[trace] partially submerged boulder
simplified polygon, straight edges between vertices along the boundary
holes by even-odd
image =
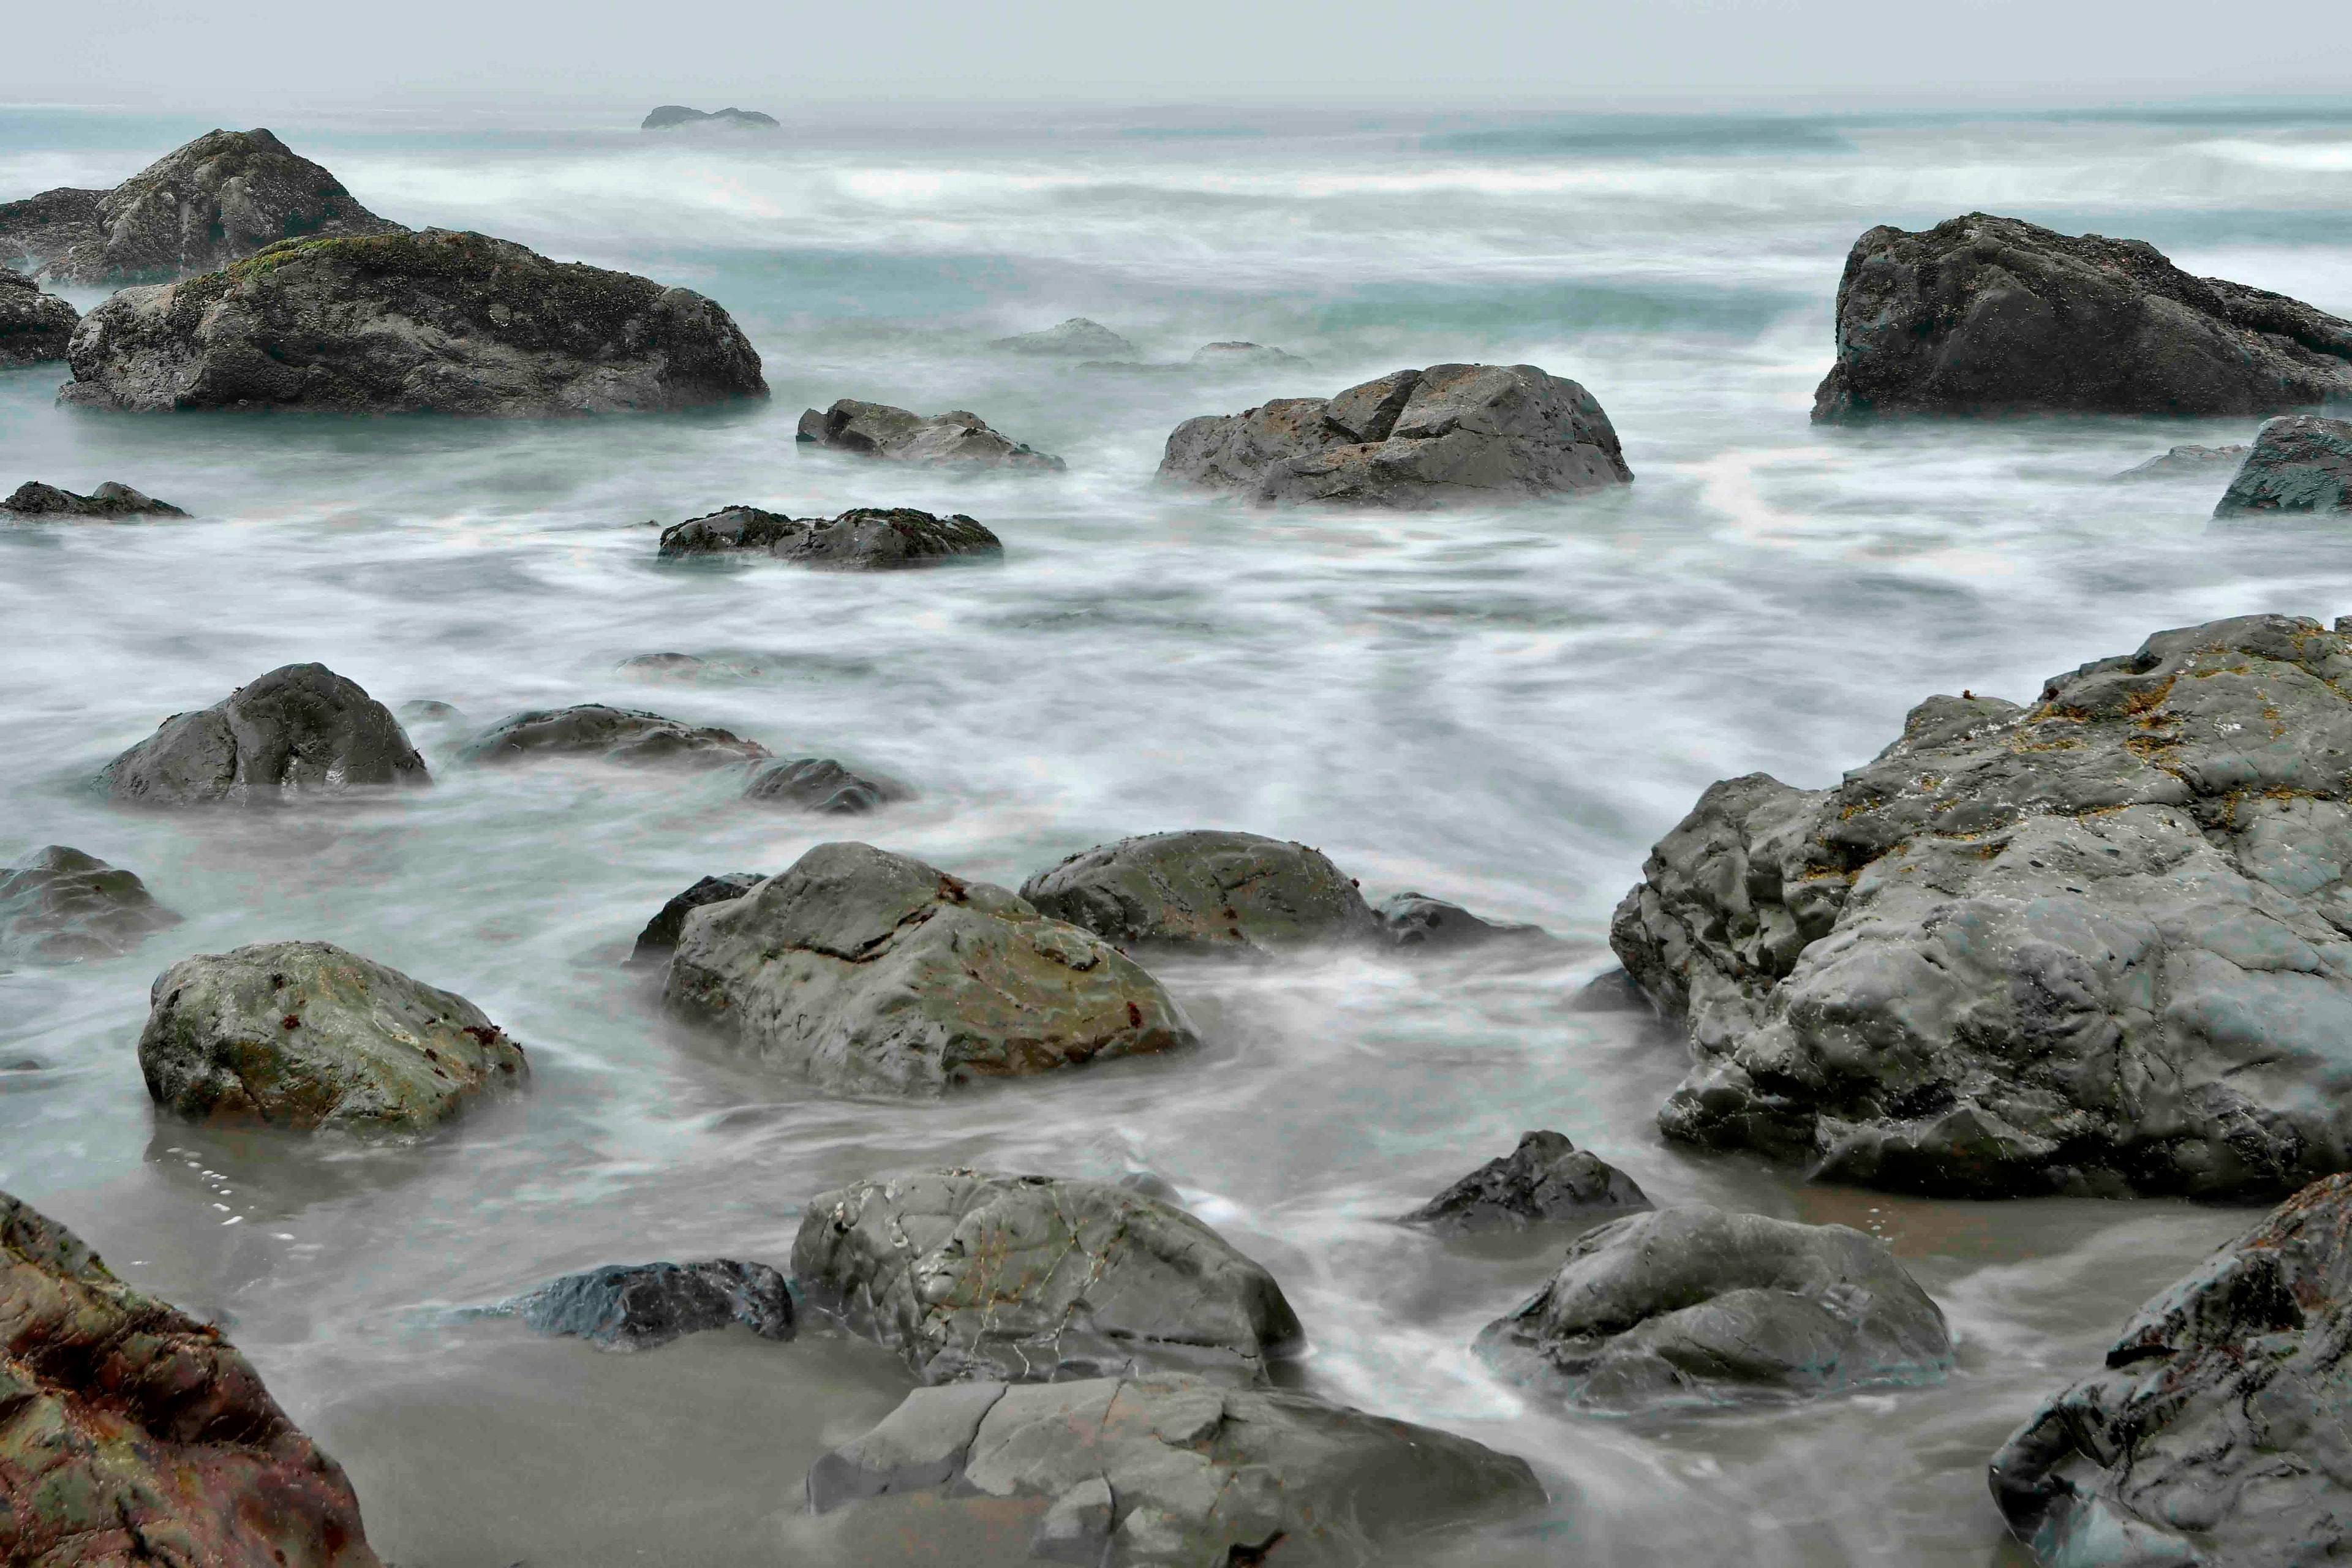
[[[103,481],[86,496],[38,481],[28,480],[0,502],[0,512],[16,519],[47,519],[76,518],[113,519],[136,516],[187,517],[187,511],[114,481]]]
[[[457,760],[467,763],[505,764],[556,757],[583,757],[625,766],[705,769],[765,760],[772,754],[765,747],[718,727],[694,726],[648,711],[619,709],[603,704],[586,704],[551,710],[531,710],[509,716],[477,734],[457,750]]]
[[[2189,444],[2174,446],[2165,452],[2111,477],[2116,481],[2142,481],[2212,476],[2222,468],[2237,467],[2250,448],[2245,443],[2214,447]]]
[[[344,1471],[291,1423],[245,1357],[216,1329],[121,1282],[72,1231],[0,1192],[0,1560],[41,1568],[123,1568],[124,1564],[202,1563],[207,1568],[380,1568],[364,1535],[357,1500]]]
[[[803,758],[773,761],[759,767],[745,786],[744,799],[819,815],[863,816],[880,809],[884,805],[907,798],[907,792],[892,781],[873,779],[856,773],[832,759]]]
[[[791,1267],[811,1306],[894,1349],[928,1384],[970,1380],[1049,1381],[1178,1371],[1235,1385],[1265,1383],[1269,1361],[1302,1348],[1301,1327],[1273,1277],[1193,1215],[1139,1191],[1111,1184],[939,1168],[857,1182],[810,1200],[794,1245]]]
[[[959,409],[929,417],[890,405],[844,398],[826,410],[807,409],[798,421],[797,441],[878,459],[929,466],[954,465],[1060,472],[1067,468],[1063,459],[1011,440],[993,430],[975,414]]]
[[[1279,349],[1245,341],[1221,341],[1204,344],[1192,354],[1192,363],[1199,367],[1213,369],[1242,368],[1305,367],[1311,362]]]
[[[643,131],[661,131],[698,127],[712,127],[729,130],[780,130],[780,123],[775,118],[761,111],[748,110],[730,106],[716,111],[703,111],[682,105],[663,105],[650,111],[640,124]]]
[[[1134,359],[1139,352],[1133,342],[1085,317],[1071,318],[1054,327],[993,341],[991,346],[999,351],[1030,355],[1079,359]]]
[[[665,981],[665,998],[675,1011],[724,1029],[772,1065],[836,1089],[907,1095],[936,1093],[978,1078],[1020,1076],[1194,1044],[1196,1037],[1166,992],[1140,966],[1090,933],[1048,917],[1001,888],[960,879],[920,862],[857,843],[821,844],[744,897],[689,912]]]
[[[757,553],[819,570],[885,570],[1002,560],[1003,544],[990,530],[964,513],[941,517],[912,508],[855,508],[831,520],[800,520],[740,504],[669,527],[661,533],[656,554],[665,561]]]
[[[628,962],[632,965],[666,964],[677,947],[687,914],[708,904],[727,901],[742,897],[765,878],[760,873],[734,872],[703,877],[665,903],[639,933]]]
[[[327,942],[268,942],[183,960],[157,977],[137,1054],[154,1102],[190,1119],[260,1122],[300,1131],[322,1129],[420,1131],[447,1121],[481,1093],[519,1087],[530,1073],[523,1049],[470,1002]]]
[[[1236,831],[1191,830],[1127,838],[1075,854],[1024,881],[1021,896],[1042,910],[1119,944],[1192,952],[1245,954],[1285,952],[1379,940],[1382,926],[1352,882],[1320,852],[1299,844]]]
[[[1510,1154],[1492,1161],[1456,1182],[1425,1205],[1400,1217],[1400,1222],[1450,1235],[1551,1225],[1588,1226],[1654,1206],[1632,1177],[1554,1131],[1527,1131]]]
[[[2298,414],[2273,419],[2264,423],[2213,514],[2220,519],[2259,517],[2295,513],[2352,513],[2352,421]]]
[[[1815,394],[1814,423],[1852,423],[1894,414],[1990,415],[2048,412],[2241,416],[2277,413],[2352,396],[2352,324],[2286,297],[2217,279],[2191,278],[2144,241],[2068,236],[2020,220],[1975,212],[1916,233],[1881,225],[1859,237],[1848,258],[1836,299],[1836,363]]]
[[[1487,921],[1454,903],[1413,891],[1404,891],[1385,900],[1374,911],[1385,931],[1397,947],[1438,952],[1454,952],[1504,944],[1520,947],[1543,947],[1556,941],[1540,928],[1528,923]]]
[[[110,762],[95,782],[99,791],[124,803],[164,806],[211,805],[253,805],[395,785],[422,785],[430,782],[425,763],[393,715],[356,683],[316,663],[285,666],[269,672],[207,710],[172,716],[150,737]]]
[[[114,956],[130,951],[152,932],[180,923],[182,917],[158,904],[137,875],[77,849],[51,844],[20,866],[0,869],[0,957],[58,963]]]
[[[763,1340],[790,1341],[795,1333],[794,1310],[786,1279],[772,1266],[727,1259],[685,1263],[657,1262],[637,1266],[607,1265],[560,1279],[499,1307],[540,1332],[581,1338],[605,1351],[626,1352],[657,1348],[690,1333],[719,1330],[740,1322]]]
[[[1498,1374],[1572,1408],[1618,1414],[1811,1397],[1870,1387],[1940,1384],[1953,1363],[1952,1342],[1940,1309],[1899,1265],[1885,1242],[1843,1226],[1812,1226],[1696,1205],[1633,1215],[1591,1231],[1571,1245],[1557,1274],[1532,1300],[1481,1332],[1476,1352]]]
[[[0,267],[0,365],[66,359],[69,339],[80,317],[67,300],[44,292],[33,279],[15,271]]]

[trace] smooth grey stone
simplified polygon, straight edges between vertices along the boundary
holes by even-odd
[[[2290,513],[2352,513],[2352,421],[2297,414],[2269,420],[2262,427],[2213,514],[2218,519],[2253,519]]]
[[[1069,319],[1055,327],[997,340],[990,345],[995,350],[1030,355],[1087,359],[1134,360],[1139,353],[1134,344],[1119,335],[1084,317]]]
[[[2182,444],[2111,477],[2116,482],[2209,476],[2223,466],[2236,466],[2251,447],[2242,443],[2218,447]]]
[[[559,1279],[503,1306],[538,1331],[584,1339],[604,1350],[625,1352],[657,1348],[690,1333],[722,1329],[739,1321],[762,1339],[789,1342],[795,1333],[794,1311],[787,1282],[776,1269],[764,1264],[716,1259],[682,1264],[661,1262],[633,1266],[608,1265]]]
[[[656,550],[660,560],[680,560],[762,552],[785,562],[821,570],[884,570],[1002,560],[1003,544],[991,531],[966,514],[936,515],[910,508],[856,508],[831,520],[799,520],[746,506],[735,506],[665,529]]]
[[[400,704],[395,713],[404,726],[446,730],[466,727],[470,723],[462,710],[448,702],[426,699],[413,699]]]
[[[284,666],[257,679],[212,708],[167,718],[153,735],[119,755],[99,775],[95,787],[120,802],[150,805],[260,805],[317,795],[337,795],[377,786],[428,784],[426,766],[393,715],[355,683],[316,663]]]
[[[780,130],[780,122],[773,117],[763,112],[728,107],[716,111],[703,111],[681,105],[663,105],[650,111],[640,124],[643,131],[657,131],[702,126],[711,126],[732,130]]]
[[[694,726],[647,711],[618,709],[602,704],[586,704],[555,710],[531,710],[508,717],[468,740],[456,753],[460,763],[503,764],[554,756],[583,756],[620,765],[704,769],[763,761],[772,754],[762,746],[719,727]]]
[[[843,398],[825,410],[807,409],[800,418],[795,437],[799,442],[878,459],[927,466],[966,465],[978,468],[1065,471],[1064,460],[999,435],[976,415],[961,409],[926,417],[896,406]]]
[[[1511,1154],[1492,1161],[1454,1184],[1423,1206],[1400,1217],[1400,1222],[1451,1235],[1544,1225],[1590,1225],[1654,1206],[1633,1179],[1554,1131],[1525,1132]]]
[[[114,519],[135,516],[187,517],[185,510],[114,481],[103,481],[86,497],[38,481],[27,481],[0,502],[0,511],[20,519],[95,518]]]
[[[1383,928],[1351,880],[1318,851],[1294,842],[1223,830],[1191,830],[1126,838],[1074,855],[1025,880],[1021,895],[1042,910],[1124,946],[1247,955],[1378,940]]]
[[[861,816],[870,814],[886,805],[907,798],[908,792],[891,781],[871,779],[853,773],[832,759],[803,758],[774,761],[759,766],[742,792],[745,799],[821,815]]]
[[[1487,921],[1454,903],[1408,890],[1386,899],[1375,911],[1388,935],[1398,947],[1444,952],[1486,947],[1499,942],[1517,945],[1551,943],[1556,940],[1533,924]]]
[[[152,932],[180,923],[183,917],[158,904],[136,875],[72,847],[50,845],[21,865],[0,870],[0,957],[56,963],[113,956],[130,951]]]
[[[1652,1004],[1627,970],[1621,965],[1594,977],[1577,991],[1569,1002],[1569,1010],[1575,1013],[1653,1012]]]
[[[695,909],[744,896],[764,878],[759,873],[737,872],[703,877],[667,901],[639,933],[628,962],[631,966],[667,963],[675,950],[687,915]]]
[[[0,364],[25,363],[65,359],[70,337],[80,318],[68,301],[43,291],[35,280],[13,270],[0,267]],[[0,251],[5,248],[5,240],[0,240]]]

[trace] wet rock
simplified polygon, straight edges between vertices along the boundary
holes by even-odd
[[[695,910],[687,917],[664,988],[674,1011],[719,1026],[775,1067],[840,1090],[927,1095],[979,1078],[1025,1075],[1194,1044],[1197,1038],[1167,994],[1143,969],[1088,932],[1049,918],[1000,887],[959,879],[926,864],[856,843],[823,844],[741,899]]]
[[[744,896],[764,878],[759,873],[736,872],[701,878],[685,890],[670,899],[645,927],[637,938],[628,963],[632,965],[666,963],[676,949],[686,917],[692,910],[711,903],[723,902]]]
[[[1599,403],[1581,385],[1529,365],[1448,364],[1392,373],[1326,399],[1281,398],[1238,415],[1193,418],[1171,432],[1159,473],[1162,481],[1237,492],[1256,505],[1320,502],[1420,510],[1455,505],[1492,505],[1608,488],[1633,480],[1616,436]]]
[[[1067,467],[1062,459],[1002,436],[970,411],[957,410],[926,417],[891,405],[843,398],[825,410],[807,409],[799,421],[796,440],[864,457],[927,466],[957,465],[1060,472]]]
[[[1311,362],[1279,349],[1247,342],[1229,341],[1207,343],[1194,352],[1192,362],[1194,366],[1213,369],[1289,366],[1306,367]]]
[[[822,570],[884,570],[1002,560],[1003,544],[991,531],[964,513],[940,517],[911,508],[855,508],[832,520],[799,520],[746,506],[735,506],[665,529],[659,540],[658,558],[669,561],[761,552],[789,563]]]
[[[1021,896],[1044,911],[1120,944],[1206,952],[1283,952],[1380,939],[1382,925],[1350,880],[1317,849],[1252,834],[1194,829],[1128,838],[1076,854],[1024,881]]]
[[[121,1282],[74,1233],[0,1192],[0,1381],[6,1415],[0,1423],[0,1558],[40,1568],[119,1568],[122,1564],[201,1563],[209,1568],[380,1568],[364,1537],[357,1500],[344,1471],[291,1423],[245,1357],[215,1328]]]
[[[1620,966],[1594,977],[1580,987],[1569,1003],[1569,1011],[1578,1013],[1653,1012],[1649,999],[1626,969]]]
[[[68,344],[80,316],[68,301],[42,291],[36,281],[16,271],[0,268],[0,364],[23,363],[65,359]]]
[[[1659,1118],[1670,1137],[1801,1160],[1836,1182],[1961,1197],[2137,1191],[2239,1197],[2275,1194],[2352,1164],[2352,1109],[2335,1089],[2352,1013],[2352,811],[2344,763],[2352,752],[2352,642],[2308,619],[2251,616],[2156,634],[2138,649],[2052,679],[2031,708],[1973,694],[1928,698],[1908,715],[1902,737],[1830,791],[1800,791],[1761,773],[1717,784],[1656,847],[1612,920],[1612,946],[1664,1016],[1685,1021],[1699,1060]]]
[[[224,954],[194,955],[164,971],[152,986],[150,1016],[137,1049],[151,1098],[177,1114],[198,1120],[256,1121],[293,1130],[351,1129],[423,1130],[446,1121],[481,1093],[520,1087],[530,1076],[523,1049],[467,1000],[322,942],[252,944]]]
[[[2352,324],[2288,298],[2221,279],[2190,278],[2144,241],[2067,236],[2015,219],[1974,213],[1915,234],[1881,225],[1854,242],[1837,292],[1835,365],[1816,392],[1815,423],[1852,423],[1890,414],[1984,415],[2060,412],[2198,416],[2263,416],[2352,395]]]
[[[1499,942],[1524,946],[1550,944],[1556,940],[1534,924],[1486,921],[1454,903],[1408,890],[1383,900],[1375,912],[1387,934],[1398,947],[1446,952],[1485,947]]]
[[[1504,1517],[1544,1502],[1544,1491],[1525,1462],[1450,1434],[1280,1392],[1224,1387],[1168,1373],[1041,1384],[982,1384],[919,1389],[869,1434],[823,1457],[808,1472],[809,1505],[820,1514],[887,1494],[928,1493],[969,1532],[993,1535],[1032,1518],[1031,1554],[1040,1560],[1132,1568],[1219,1568],[1269,1562],[1306,1568],[1349,1568],[1370,1560],[1380,1547]]]
[[[2217,447],[2182,444],[2111,477],[2116,481],[2135,481],[2213,475],[2225,467],[2234,468],[2251,447],[2243,443]]]
[[[135,516],[188,517],[182,509],[111,480],[101,482],[89,495],[81,495],[37,481],[26,481],[0,503],[0,512],[19,520],[78,518],[114,519]]]
[[[1942,1312],[1879,1240],[1843,1226],[1812,1226],[1696,1205],[1628,1216],[1590,1232],[1571,1245],[1559,1272],[1531,1300],[1482,1331],[1475,1351],[1497,1373],[1573,1408],[1618,1413],[1816,1396],[1869,1387],[1940,1384],[1952,1365],[1952,1345]]]
[[[469,722],[463,711],[452,704],[436,700],[415,699],[402,703],[395,713],[404,726],[429,727],[443,729],[466,727]]]
[[[713,127],[730,130],[780,130],[780,122],[773,117],[763,112],[741,110],[731,106],[716,111],[703,111],[681,105],[663,105],[650,111],[641,123],[642,131],[660,131],[691,127]]]
[[[997,340],[991,346],[999,351],[1033,355],[1082,359],[1135,359],[1139,352],[1131,342],[1090,320],[1081,317],[1069,319],[1055,327]]]
[[[0,871],[0,957],[57,963],[113,956],[130,951],[153,931],[180,923],[182,917],[156,903],[138,876],[75,848],[54,845],[46,847],[23,864]]]
[[[506,1308],[540,1332],[582,1338],[607,1351],[630,1352],[658,1348],[686,1335],[740,1323],[763,1339],[789,1342],[794,1335],[794,1311],[786,1279],[767,1264],[715,1259],[684,1264],[660,1262],[634,1266],[607,1265],[557,1279],[507,1304]]]
[[[2352,1396],[2343,1347],[2352,1329],[2352,1180],[2338,1174],[2307,1188],[2140,1309],[2105,1355],[2105,1367],[2047,1399],[1992,1458],[1989,1480],[2013,1532],[2042,1563],[2068,1568],[2150,1568],[2157,1563],[2280,1568],[2336,1561],[2352,1549],[2352,1443],[2341,1416]]]
[[[761,765],[745,787],[744,798],[819,815],[861,816],[879,810],[884,805],[907,798],[905,788],[890,781],[871,779],[853,773],[832,759],[802,758],[778,761]]]
[[[406,233],[362,206],[327,169],[293,153],[268,130],[246,132],[215,130],[173,151],[110,191],[59,189],[0,206],[0,255],[15,252],[39,258],[38,276],[55,282],[109,288],[155,282],[215,270],[284,240]]]
[[[1566,1136],[1548,1130],[1525,1133],[1511,1154],[1490,1162],[1453,1184],[1420,1208],[1400,1217],[1400,1222],[1452,1235],[1544,1225],[1591,1225],[1654,1206],[1634,1180],[1590,1152],[1578,1150]]]
[[[124,803],[156,805],[256,805],[390,785],[422,785],[430,782],[425,763],[393,715],[355,683],[316,663],[284,666],[265,675],[209,709],[172,716],[150,737],[110,762],[95,782],[99,791]]]
[[[2265,422],[2214,512],[2215,518],[2225,519],[2290,513],[2352,513],[2352,421],[2310,416],[2288,416]]]
[[[711,660],[680,652],[660,652],[630,657],[615,666],[616,672],[646,679],[667,679],[695,680],[702,678],[711,670]]]
[[[505,764],[551,757],[583,757],[625,766],[705,769],[765,760],[771,755],[767,749],[721,728],[693,726],[654,713],[593,703],[551,710],[532,710],[510,716],[476,735],[457,750],[457,760],[469,763]]]
[[[350,413],[436,412],[478,417],[537,417],[684,408],[768,395],[758,354],[722,308],[696,292],[587,265],[554,263],[519,245],[478,234],[431,229],[361,237],[289,240],[222,269],[176,283],[123,289],[83,318],[68,353],[74,379],[58,393],[64,405],[121,410],[296,408]]]

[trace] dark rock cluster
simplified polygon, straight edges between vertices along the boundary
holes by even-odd
[[[926,417],[891,405],[843,398],[825,410],[808,409],[800,416],[796,441],[866,458],[925,466],[954,466],[1063,472],[1065,461],[1000,435],[976,415],[961,409]]]
[[[912,508],[855,508],[833,519],[797,519],[739,504],[664,529],[657,545],[658,558],[671,561],[761,554],[816,570],[872,571],[1002,560],[1003,544],[992,531],[961,512],[941,517]]]

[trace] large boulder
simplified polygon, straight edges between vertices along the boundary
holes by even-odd
[[[429,784],[425,763],[393,715],[357,684],[316,663],[284,666],[256,679],[210,709],[171,716],[147,739],[116,757],[99,775],[95,787],[120,802],[150,805],[257,805],[317,795],[336,795],[373,787]]]
[[[1527,1131],[1510,1154],[1491,1161],[1449,1186],[1425,1205],[1400,1217],[1400,1222],[1450,1236],[1543,1226],[1591,1226],[1654,1206],[1640,1186],[1627,1174],[1555,1131]]]
[[[64,359],[79,315],[68,301],[42,291],[33,279],[0,267],[0,365]]]
[[[761,873],[736,872],[703,877],[667,901],[639,933],[627,963],[635,966],[667,963],[677,948],[687,915],[704,905],[740,899],[765,879]]]
[[[1216,830],[1191,830],[1126,838],[1073,855],[1024,881],[1020,894],[1038,909],[1121,945],[1210,953],[1258,954],[1380,940],[1383,927],[1351,880],[1316,848],[1251,834]]]
[[[689,725],[649,711],[618,709],[602,704],[584,704],[559,710],[525,711],[508,717],[467,740],[456,753],[461,763],[499,765],[557,757],[581,757],[625,766],[704,769],[763,761],[772,755],[768,749],[722,728]]]
[[[2352,513],[2352,421],[2299,414],[2268,420],[2261,428],[2214,512],[2216,518],[2263,517],[2283,513]]]
[[[762,1339],[786,1342],[794,1337],[795,1313],[787,1280],[772,1267],[727,1258],[680,1264],[607,1265],[559,1279],[492,1310],[519,1317],[530,1327],[543,1333],[580,1338],[605,1351],[627,1352],[657,1348],[690,1333],[719,1330],[740,1323]]]
[[[72,1231],[0,1192],[0,1561],[33,1568],[118,1568],[170,1563],[220,1568],[378,1568],[349,1479],[286,1416],[247,1359],[216,1329],[121,1282]]]
[[[222,269],[176,283],[123,289],[82,319],[68,354],[74,378],[58,395],[67,405],[121,410],[298,408],[341,412],[436,412],[485,417],[530,417],[684,408],[768,395],[757,353],[723,309],[698,293],[581,263],[555,263],[519,245],[478,234],[431,229],[362,237],[289,240]]]
[[[154,931],[179,923],[182,917],[156,902],[138,876],[75,848],[54,845],[46,847],[22,865],[0,870],[0,957],[57,963],[114,956],[129,951]]]
[[[1272,1276],[1187,1212],[1124,1185],[943,1168],[858,1182],[810,1201],[792,1252],[793,1274],[811,1303],[896,1350],[926,1384],[976,1380],[1050,1382],[1171,1370],[1241,1385],[1266,1382],[1268,1361],[1301,1348],[1302,1329]]]
[[[1227,1568],[1256,1563],[1292,1568],[1358,1568],[1383,1546],[1458,1531],[1542,1504],[1546,1495],[1527,1463],[1451,1434],[1325,1404],[1301,1394],[1219,1386],[1177,1373],[1049,1384],[982,1384],[918,1390],[870,1433],[819,1458],[806,1479],[810,1508],[819,1515],[877,1498],[914,1494],[929,1500],[920,1537],[940,1543],[922,1562],[969,1562],[967,1543],[1026,1526],[1034,1560],[1121,1568]]]
[[[325,168],[294,153],[266,129],[248,132],[214,131],[173,151],[109,191],[59,189],[0,206],[0,256],[15,252],[39,258],[41,277],[70,285],[115,288],[212,271],[287,239],[405,233],[402,226],[372,214]]]
[[[114,481],[103,481],[86,496],[39,481],[28,480],[0,502],[0,512],[12,519],[46,521],[68,518],[111,519],[138,516],[187,517],[185,510]]]
[[[1002,560],[1003,542],[992,531],[966,514],[936,515],[912,508],[856,508],[832,519],[800,520],[739,504],[665,529],[659,538],[657,558],[672,561],[758,553],[819,570],[882,570]]]
[[[1013,441],[993,430],[976,415],[961,409],[926,417],[891,405],[845,398],[825,410],[805,409],[797,426],[797,441],[873,458],[929,466],[956,465],[1062,472],[1067,467],[1062,459]]]
[[[1973,694],[1932,697],[1911,711],[1901,738],[1832,789],[1803,792],[1760,773],[1717,784],[1656,847],[1612,920],[1612,946],[1662,1015],[1686,1023],[1699,1061],[1660,1115],[1670,1137],[1807,1161],[1827,1180],[1948,1195],[2147,1192],[2268,1196],[2352,1165],[2352,812],[2344,760],[2352,754],[2352,641],[2309,620],[2260,615],[2157,634],[2136,651],[2052,679],[2031,708]]]
[[[1131,342],[1086,317],[1070,318],[1054,327],[996,340],[990,346],[999,351],[1027,355],[1076,359],[1134,359],[1139,352]]]
[[[703,111],[681,105],[663,105],[650,111],[640,124],[643,131],[661,131],[694,127],[714,127],[730,130],[780,130],[780,122],[773,117],[763,112],[728,107],[716,111]]]
[[[2224,280],[2189,277],[2144,241],[2068,236],[2016,219],[1975,213],[1914,233],[1882,225],[1862,235],[1851,250],[1836,293],[1836,363],[1815,394],[1815,423],[1855,422],[1894,414],[1987,415],[2052,412],[2240,416],[2277,413],[2352,395],[2352,324],[2286,297]]]
[[[1843,1226],[1812,1226],[1696,1205],[1633,1215],[1590,1232],[1571,1245],[1558,1272],[1532,1300],[1481,1332],[1476,1352],[1498,1374],[1572,1408],[1617,1413],[1812,1397],[1868,1387],[1942,1383],[1953,1363],[1952,1342],[1941,1310],[1895,1260],[1886,1243]]]
[[[252,1121],[304,1131],[323,1128],[419,1131],[447,1121],[478,1095],[520,1087],[530,1075],[523,1049],[469,1001],[323,942],[267,942],[184,960],[159,974],[151,990],[151,1014],[138,1044],[139,1065],[154,1102],[190,1119]]]

